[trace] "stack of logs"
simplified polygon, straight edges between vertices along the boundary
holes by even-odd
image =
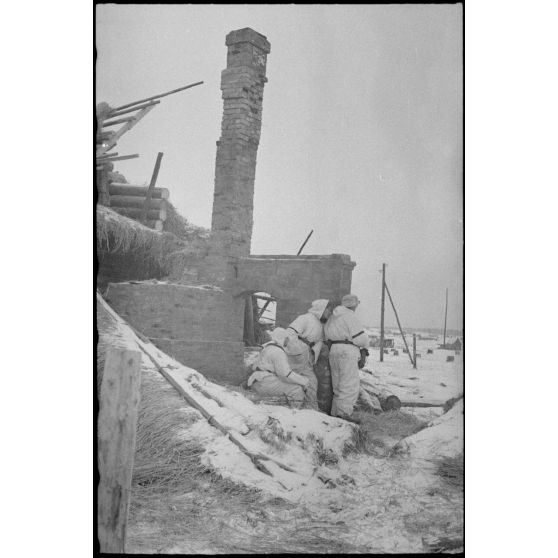
[[[141,221],[142,219],[146,197],[148,190],[148,186],[141,186],[114,182],[109,184],[110,208],[122,215],[137,220]],[[147,220],[143,223],[147,226],[158,231],[163,231],[163,223],[167,217],[167,209],[169,194],[169,190],[165,188],[153,188],[147,211]]]

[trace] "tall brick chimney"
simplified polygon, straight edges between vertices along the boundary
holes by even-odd
[[[261,128],[263,88],[267,80],[265,75],[267,55],[270,51],[270,44],[264,36],[249,28],[229,32],[226,38],[227,54],[227,68],[221,73],[221,87],[224,104],[221,132],[221,138],[217,142],[216,165],[212,222],[212,245],[209,258],[214,264],[230,256],[239,257],[249,256],[253,223],[253,204],[256,161]]]

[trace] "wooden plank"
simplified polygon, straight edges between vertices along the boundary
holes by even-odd
[[[98,536],[101,553],[124,553],[128,512],[135,447],[137,416],[140,397],[140,382],[141,352],[124,349],[108,348],[101,387],[98,423],[98,457],[100,480],[98,488]]]
[[[164,93],[156,95],[137,101],[122,105],[113,109],[113,112],[120,111],[127,108],[149,101],[159,99],[172,94],[185,90],[190,88],[205,83],[202,81],[194,83]]]

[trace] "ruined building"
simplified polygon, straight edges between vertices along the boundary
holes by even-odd
[[[267,292],[277,299],[276,323],[285,327],[299,314],[307,310],[311,301],[318,298],[338,299],[350,292],[352,270],[355,265],[348,255],[251,255],[250,250],[253,221],[253,202],[257,152],[261,133],[263,92],[266,81],[266,61],[271,47],[265,37],[249,28],[230,32],[226,38],[227,66],[221,75],[221,87],[224,106],[220,139],[217,143],[212,227],[210,237],[194,239],[187,247],[168,256],[168,271],[165,282],[113,282],[108,285],[105,298],[117,312],[164,351],[208,377],[235,384],[246,376],[243,363],[244,350],[243,335],[246,298],[255,292]]]

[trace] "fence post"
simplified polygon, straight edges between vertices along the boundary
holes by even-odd
[[[140,376],[141,352],[122,349],[110,348],[107,352],[100,393],[98,424],[98,462],[100,479],[98,489],[98,536],[101,553],[124,553],[128,512],[135,447],[137,415],[140,396]]]

